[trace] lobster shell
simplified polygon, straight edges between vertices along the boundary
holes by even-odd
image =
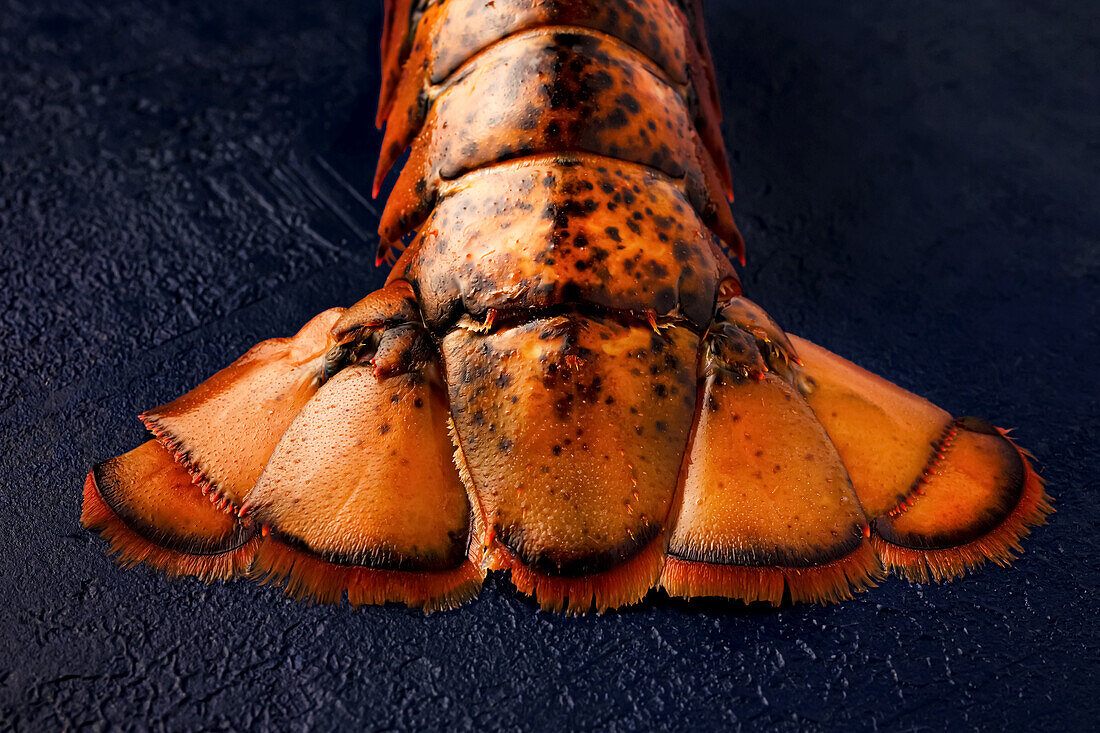
[[[888,570],[920,581],[949,579],[986,562],[1010,562],[1030,528],[1052,511],[1041,481],[1006,433],[977,418],[959,418],[783,329],[743,293],[729,255],[743,260],[743,244],[729,210],[731,176],[721,137],[717,88],[696,0],[386,0],[378,123],[386,125],[374,194],[403,152],[411,149],[381,216],[379,258],[396,260],[385,287],[349,308],[322,312],[293,337],[264,342],[189,393],[141,416],[156,439],[93,468],[85,484],[83,522],[104,534],[123,561],[213,580],[242,576],[283,584],[292,595],[325,602],[404,603],[434,611],[472,599],[489,570],[508,571],[514,585],[546,608],[576,613],[636,603],[657,586],[678,597],[719,596],[747,601],[836,601],[871,586]]]

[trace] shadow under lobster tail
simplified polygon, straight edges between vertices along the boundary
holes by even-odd
[[[813,412],[789,381],[789,345],[781,331],[756,307],[737,297],[712,325],[701,354],[699,399],[691,440],[682,468],[680,492],[661,584],[671,596],[714,596],[779,605],[788,596],[793,602],[827,602],[848,599],[855,592],[871,585],[882,569],[868,540],[869,526],[841,459]]]
[[[157,441],[151,440],[132,451],[99,464],[89,474],[84,485],[82,525],[103,535],[122,566],[129,567],[144,563],[171,576],[192,575],[207,581],[232,578],[244,572],[251,562],[257,542],[254,530],[242,524],[235,514],[220,510],[204,497],[185,467]]]
[[[803,339],[791,337],[803,362],[798,384],[842,456],[872,527],[872,544],[887,568],[918,582],[950,580],[990,560],[1005,566],[1021,551],[1020,540],[1053,511],[1040,479],[1029,464],[1028,454],[1017,447],[1004,432],[973,416],[956,419],[929,402]]]
[[[330,353],[327,368],[335,373],[286,430],[255,487],[248,495],[241,513],[263,529],[252,572],[256,579],[283,584],[290,595],[320,602],[340,602],[345,594],[352,605],[400,602],[429,611],[455,607],[475,596],[485,575],[480,566],[480,545],[472,533],[469,499],[452,461],[453,448],[448,433],[449,411],[430,342],[420,325],[409,323],[376,330],[377,322],[358,305],[348,315],[365,317],[367,324],[340,322],[336,331],[350,337]],[[407,287],[397,283],[381,293]]]
[[[570,313],[506,325],[490,333],[475,327],[458,327],[445,336],[443,348],[458,450],[456,456],[484,525],[488,568],[510,570],[512,583],[546,609],[579,613],[605,610],[640,601],[659,579],[666,539],[665,527],[695,404],[694,362],[699,338],[688,328],[670,325],[659,333],[644,321]]]

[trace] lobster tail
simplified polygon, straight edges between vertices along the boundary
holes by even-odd
[[[919,581],[950,579],[988,560],[1006,564],[1030,529],[1052,511],[1042,483],[1008,435],[975,418],[958,418],[812,344],[787,334],[759,306],[745,299],[728,255],[743,259],[743,245],[727,205],[732,180],[719,130],[717,91],[697,0],[387,0],[378,124],[386,127],[374,191],[407,147],[411,150],[381,217],[379,258],[397,260],[385,287],[347,309],[326,310],[292,338],[264,342],[188,394],[141,417],[158,439],[94,468],[85,487],[84,523],[106,535],[123,560],[211,580],[242,575],[283,585],[292,596],[323,602],[404,603],[430,610],[454,607],[475,595],[488,570],[508,570],[513,584],[548,609],[578,613],[635,603],[658,586],[677,597],[716,596],[769,603],[837,601],[871,586],[888,570]]]

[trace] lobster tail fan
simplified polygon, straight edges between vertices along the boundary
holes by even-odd
[[[872,523],[872,544],[888,568],[914,581],[949,580],[990,561],[1006,565],[1020,550],[1019,541],[1053,511],[1042,484],[1025,454],[1002,431],[975,417],[955,419],[930,403],[805,340],[791,337],[803,362],[800,386],[848,467],[856,492]]]
[[[122,560],[213,580],[245,574],[312,601],[360,604],[400,602],[430,610],[455,607],[474,596],[489,569],[508,570],[514,585],[548,609],[578,613],[633,604],[659,585],[676,597],[713,596],[772,603],[842,600],[873,584],[885,567],[915,580],[949,579],[988,560],[1006,564],[1022,538],[1052,510],[1040,479],[1006,433],[972,417],[960,419],[812,344],[786,335],[764,311],[744,298],[728,252],[744,261],[743,244],[728,205],[733,186],[719,126],[720,108],[700,0],[386,0],[378,124],[386,127],[373,193],[406,149],[410,151],[380,218],[378,261],[397,260],[386,286],[350,308],[323,312],[290,338],[266,340],[187,394],[141,416],[157,439],[95,467],[85,483],[83,523],[105,535]]]
[[[380,379],[371,365],[356,364],[342,369],[326,383],[285,433],[259,481],[246,500],[244,512],[252,522],[262,527],[263,541],[257,553],[253,577],[284,585],[289,595],[321,602],[339,602],[345,594],[352,605],[401,602],[430,611],[457,606],[475,596],[484,576],[474,559],[480,546],[471,535],[471,514],[466,492],[453,464],[446,403],[437,381],[416,371]]]
[[[330,332],[344,309],[330,309],[313,318],[294,337],[272,339],[258,344],[233,363],[178,399],[143,414],[141,418],[150,431],[187,467],[203,492],[222,505],[237,508],[258,479],[268,458],[288,425],[319,387],[322,375],[324,355],[333,341]]]
[[[136,449],[95,466],[85,481],[81,522],[86,528],[99,532],[107,539],[122,565],[129,567],[144,563],[171,576],[192,575],[207,581],[232,578],[243,573],[250,565],[257,543],[254,531],[240,522],[235,514],[217,509],[201,492],[186,469],[159,442],[151,440]]]

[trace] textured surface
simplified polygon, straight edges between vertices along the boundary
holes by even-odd
[[[29,729],[147,722],[155,727],[327,726],[360,722],[379,729],[436,726],[639,729],[670,723],[780,729],[1076,729],[1100,716],[1096,525],[1100,430],[1096,417],[1100,256],[1096,200],[1098,103],[1096,25],[1081,2],[711,2],[707,25],[719,69],[737,196],[735,212],[750,247],[745,289],[785,325],[959,414],[978,414],[1008,426],[1035,453],[1059,510],[1013,569],[990,568],[954,585],[920,587],[896,579],[846,605],[768,610],[655,597],[639,608],[602,617],[562,618],[537,611],[495,578],[466,609],[427,618],[401,608],[310,608],[248,583],[208,586],[113,567],[103,543],[79,528],[80,486],[89,464],[134,447],[145,438],[135,413],[173,398],[265,337],[288,334],[329,305],[349,305],[383,280],[372,267],[376,207],[363,199],[381,138],[373,129],[380,12],[364,2],[89,2],[0,0],[0,599],[0,724]]]

